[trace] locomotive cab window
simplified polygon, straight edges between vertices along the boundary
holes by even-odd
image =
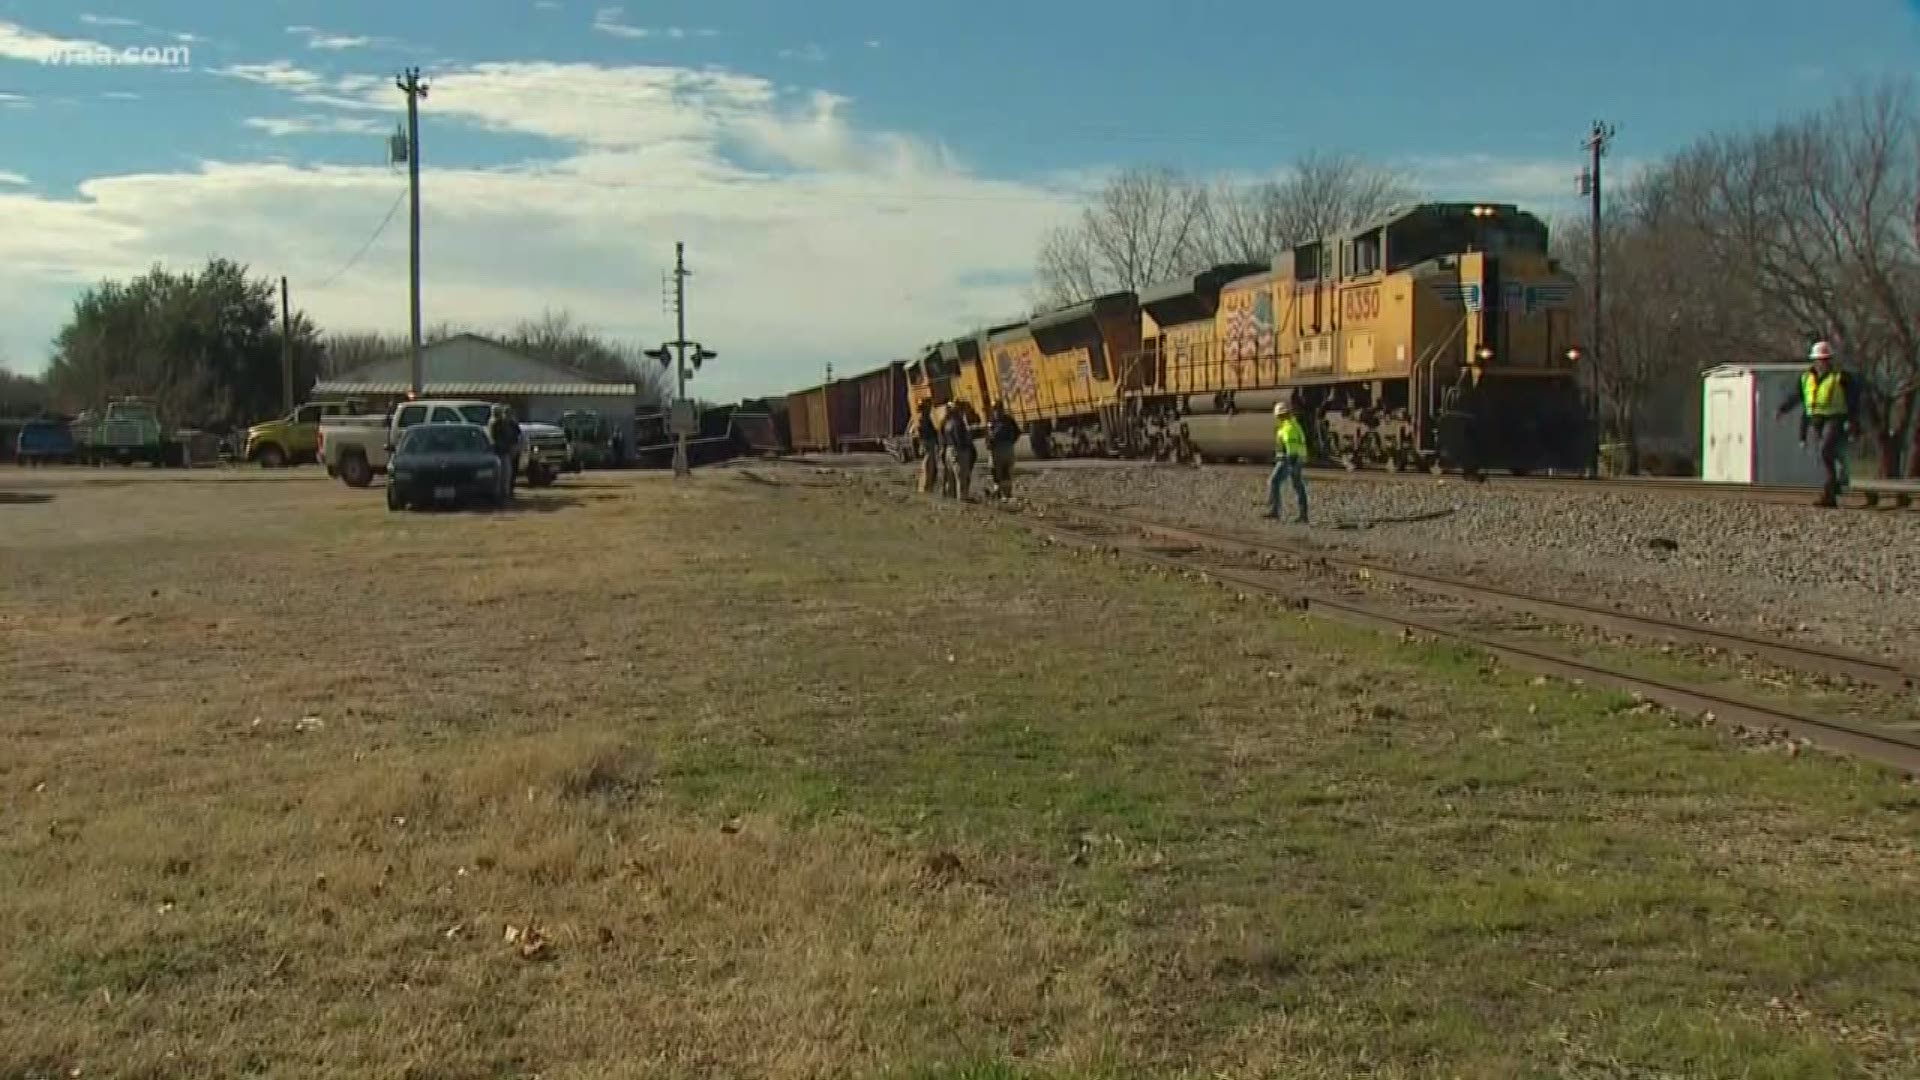
[[[1345,267],[1343,276],[1358,277],[1373,274],[1381,269],[1381,231],[1377,230],[1356,238],[1344,246]]]
[[[1322,245],[1318,242],[1298,246],[1294,251],[1293,268],[1294,280],[1300,282],[1314,281],[1321,277],[1322,261]]]

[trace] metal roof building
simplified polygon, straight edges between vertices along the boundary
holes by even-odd
[[[506,402],[524,420],[557,424],[565,411],[597,411],[633,447],[635,414],[640,390],[633,382],[603,381],[516,351],[478,334],[461,334],[425,347],[422,351],[423,397],[483,399]],[[391,402],[405,397],[410,388],[411,358],[403,353],[318,382],[312,391],[316,397],[339,398],[354,397]]]

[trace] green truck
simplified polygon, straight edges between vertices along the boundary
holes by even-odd
[[[366,402],[357,398],[343,401],[308,402],[287,416],[251,426],[247,429],[243,457],[266,468],[275,468],[317,461],[320,447],[319,430],[323,419],[361,414],[366,411]]]
[[[625,466],[625,448],[617,438],[615,429],[600,413],[590,410],[574,410],[563,413],[559,425],[566,433],[571,451],[572,463],[576,471],[585,468],[620,468]]]
[[[84,464],[101,464],[111,461],[126,466],[138,461],[157,466],[177,467],[187,464],[188,439],[163,427],[156,406],[150,401],[137,398],[125,398],[108,403],[99,413],[84,412],[70,425],[74,438],[76,458]]]

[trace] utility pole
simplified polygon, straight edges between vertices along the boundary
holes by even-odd
[[[428,95],[428,86],[420,80],[419,68],[408,68],[396,80],[396,85],[407,97],[408,121],[407,150],[410,191],[410,249],[411,387],[416,396],[423,394],[422,326],[420,288],[420,243],[421,231],[419,177],[419,144],[418,101]]]
[[[281,366],[284,415],[291,416],[295,408],[295,393],[293,383],[292,338],[292,327],[290,322],[287,277],[281,276],[280,283],[282,345]]]
[[[684,242],[676,242],[676,263],[672,273],[673,283],[672,301],[676,318],[676,339],[663,344],[659,350],[646,350],[646,355],[659,361],[664,366],[671,362],[676,366],[676,394],[669,420],[676,435],[674,470],[676,478],[687,478],[691,476],[688,454],[688,439],[697,422],[692,405],[686,395],[687,367],[690,358],[696,373],[704,361],[716,358],[716,353],[687,338],[686,325],[685,280],[693,274],[685,267]]]
[[[1582,146],[1590,154],[1589,164],[1580,174],[1579,193],[1590,197],[1591,291],[1590,327],[1587,358],[1592,376],[1592,418],[1594,438],[1591,450],[1590,473],[1599,474],[1600,411],[1601,388],[1598,365],[1603,355],[1603,264],[1602,161],[1617,133],[1613,124],[1596,120]]]

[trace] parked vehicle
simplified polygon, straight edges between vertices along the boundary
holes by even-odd
[[[174,430],[164,425],[153,402],[144,399],[129,397],[108,403],[101,413],[84,412],[71,423],[70,430],[76,445],[76,458],[84,463],[99,464],[112,460],[126,467],[136,461],[143,461],[155,466],[179,467],[194,463],[192,451],[201,451],[204,457],[205,433],[186,429]]]
[[[566,432],[572,451],[572,463],[575,471],[587,468],[620,468],[625,466],[626,448],[615,443],[615,430],[599,412],[588,410],[567,411],[561,416],[560,425]]]
[[[311,402],[301,406],[288,416],[251,426],[245,431],[244,460],[257,463],[266,468],[275,468],[317,460],[320,424],[325,418],[359,414],[365,412],[366,404],[360,400]]]
[[[557,425],[533,422],[521,422],[522,444],[520,454],[520,471],[532,488],[550,486],[562,473],[579,471],[566,431]]]
[[[385,473],[399,436],[412,427],[424,424],[467,424],[486,427],[494,403],[475,400],[426,400],[403,402],[388,415],[379,414],[322,418],[319,429],[319,455],[330,476],[336,476],[352,487],[367,487],[376,475]],[[546,487],[568,468],[570,453],[566,433],[556,425],[523,422],[519,469],[531,487]]]
[[[68,424],[57,419],[38,418],[24,421],[16,438],[16,460],[22,465],[39,465],[74,462],[78,453],[78,445]]]
[[[462,505],[475,502],[497,507],[504,504],[504,487],[500,475],[500,460],[495,454],[486,428],[470,423],[428,423],[416,425],[403,432],[390,460],[389,478],[386,488],[388,510],[395,511],[426,505]]]

